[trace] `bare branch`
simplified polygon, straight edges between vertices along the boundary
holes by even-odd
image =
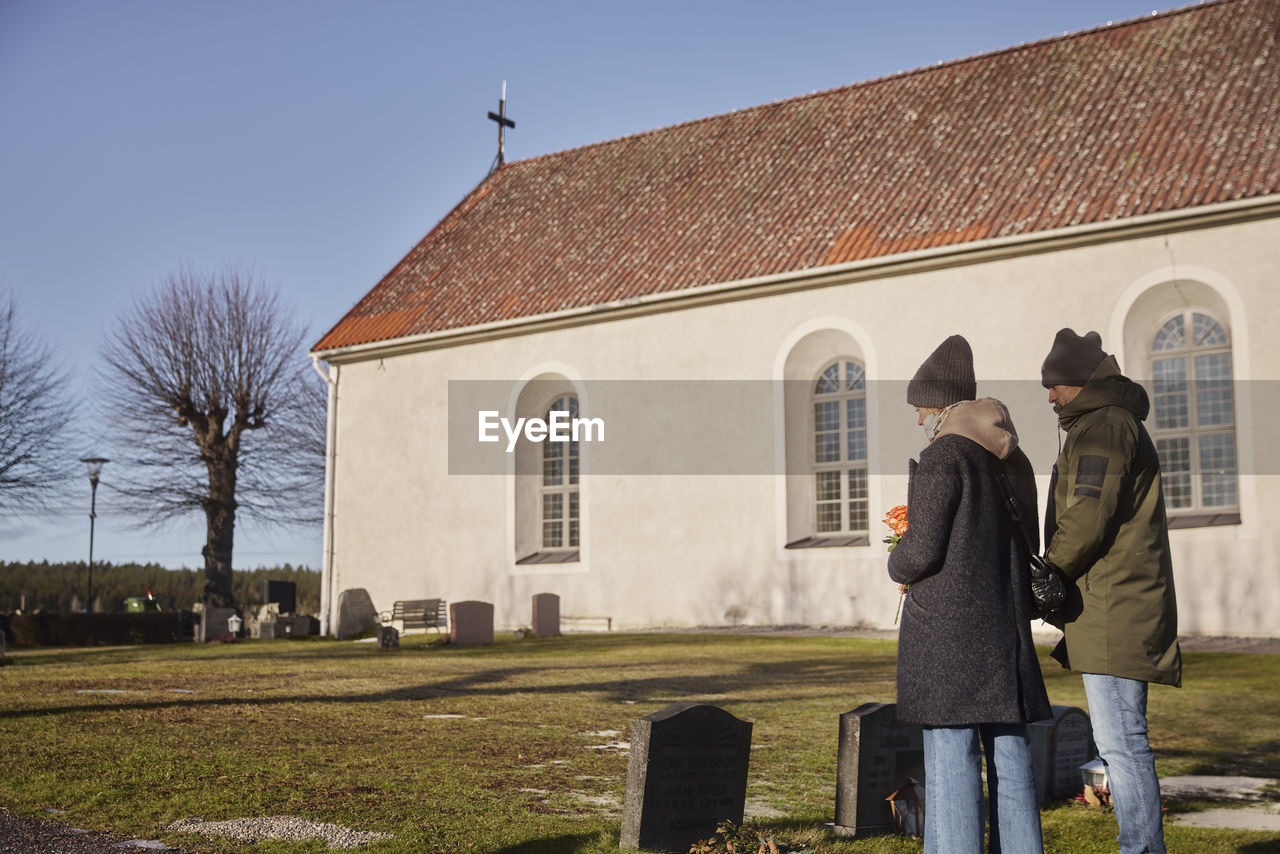
[[[67,395],[68,378],[53,362],[50,348],[31,331],[20,326],[13,296],[6,294],[0,297],[0,513],[31,513],[46,509],[60,497],[60,488],[75,473],[76,459],[69,446],[72,405]]]
[[[307,441],[319,425],[323,437],[324,403],[303,350],[306,330],[295,324],[274,293],[248,274],[230,267],[206,275],[186,266],[122,313],[103,350],[111,429],[129,466],[116,467],[115,485],[134,512],[155,523],[199,510],[204,513],[208,527],[205,550],[208,599],[215,604],[230,604],[230,568],[237,515],[278,523],[306,523],[318,519],[323,489],[313,475],[318,465],[323,472],[323,445]]]

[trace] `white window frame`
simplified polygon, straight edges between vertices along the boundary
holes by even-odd
[[[553,442],[548,440],[542,443],[539,495],[539,552],[559,552],[578,551],[581,540],[580,469],[581,463],[579,442],[575,439],[568,442]],[[570,422],[578,416],[578,398],[575,394],[565,393],[556,396],[545,409],[543,417],[549,424],[551,411],[568,411]],[[547,519],[548,504],[558,496],[561,512],[558,519]],[[559,480],[548,483],[549,473],[557,461],[561,463]],[[558,528],[553,533],[552,526]]]
[[[827,362],[813,379],[809,399],[811,445],[809,456],[813,487],[813,536],[818,538],[869,535],[870,519],[867,432],[867,395],[865,366],[856,359],[844,357]],[[825,497],[821,483],[833,474],[838,475],[838,497]],[[861,425],[850,425],[851,401],[861,404]],[[834,404],[836,415],[835,424],[819,415],[819,407]],[[850,454],[850,440],[860,432],[860,459]],[[833,368],[836,372],[835,389],[823,389]],[[832,517],[827,513],[834,506],[838,514],[838,527],[831,527]],[[833,435],[836,447],[832,456],[829,438]],[[856,376],[850,380],[850,367],[856,368]],[[860,487],[861,496],[851,494],[855,487]]]
[[[1182,307],[1161,317],[1147,340],[1146,352],[1152,385],[1152,414],[1149,422],[1151,435],[1160,453],[1165,502],[1171,521],[1180,516],[1238,513],[1240,504],[1239,445],[1237,430],[1239,415],[1233,392],[1233,344],[1230,327],[1212,312],[1201,307]],[[1221,436],[1231,437],[1231,466],[1218,469],[1235,501],[1206,505],[1206,485],[1215,474],[1205,468],[1202,458],[1202,441]],[[1224,393],[1230,418],[1222,423],[1200,424],[1201,401],[1210,402],[1209,395]],[[1195,342],[1197,316],[1209,320],[1222,333],[1223,341],[1199,345]],[[1156,343],[1165,329],[1178,318],[1182,320],[1183,345],[1156,350]],[[1224,356],[1227,368],[1227,377],[1201,377],[1198,358]],[[1170,384],[1157,364],[1181,360],[1183,368],[1182,385]],[[1168,444],[1185,440],[1187,458],[1184,467],[1168,457]],[[1170,423],[1169,408],[1173,404],[1175,417],[1180,411],[1185,405],[1185,423]],[[1187,503],[1179,503],[1186,493]]]

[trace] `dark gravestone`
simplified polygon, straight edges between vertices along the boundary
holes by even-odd
[[[296,583],[291,581],[285,581],[265,580],[264,585],[264,605],[274,602],[279,604],[278,612],[282,614],[290,614],[296,612]]]
[[[379,624],[378,614],[367,591],[363,588],[352,588],[341,591],[338,601],[338,614],[336,636],[338,640],[343,640],[359,634],[375,632]]]
[[[909,776],[928,786],[925,778],[922,729],[918,724],[906,724],[896,721],[896,704],[866,703],[840,717],[838,756],[835,831],[839,835],[858,837],[891,832],[894,828],[891,807],[885,798],[899,788]]]
[[[283,615],[276,618],[275,638],[280,638],[313,636],[319,634],[319,622],[315,617],[308,615]]]
[[[236,616],[236,610],[232,608],[209,607],[207,605],[201,613],[197,642],[208,642],[217,638],[231,636],[229,621],[232,616]]]
[[[725,820],[740,824],[744,813],[752,725],[713,705],[681,702],[633,722],[620,847],[687,852],[694,841],[713,836],[719,823]]]
[[[1055,705],[1050,719],[1029,724],[1028,730],[1038,797],[1041,804],[1051,801],[1072,798],[1083,792],[1083,778],[1079,767],[1096,755],[1088,716],[1081,708]]]
[[[381,649],[400,649],[399,636],[399,632],[393,625],[383,625],[378,627],[378,644]]]

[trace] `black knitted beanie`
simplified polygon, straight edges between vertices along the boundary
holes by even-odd
[[[1081,336],[1069,328],[1062,328],[1056,335],[1051,349],[1042,366],[1042,385],[1047,388],[1057,385],[1076,386],[1083,387],[1106,356],[1101,347],[1101,338],[1098,332],[1090,331]]]
[[[971,347],[965,338],[959,335],[952,335],[939,345],[921,366],[907,387],[907,401],[909,405],[919,407],[942,408],[961,401],[972,400],[976,397],[976,384]]]

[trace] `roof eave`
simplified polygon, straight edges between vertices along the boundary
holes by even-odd
[[[1280,193],[1158,213],[1120,220],[1071,226],[1057,229],[942,246],[824,266],[630,298],[571,309],[342,347],[311,350],[313,356],[334,364],[350,363],[507,337],[738,300],[851,283],[878,277],[894,276],[1031,254],[1280,216]]]

